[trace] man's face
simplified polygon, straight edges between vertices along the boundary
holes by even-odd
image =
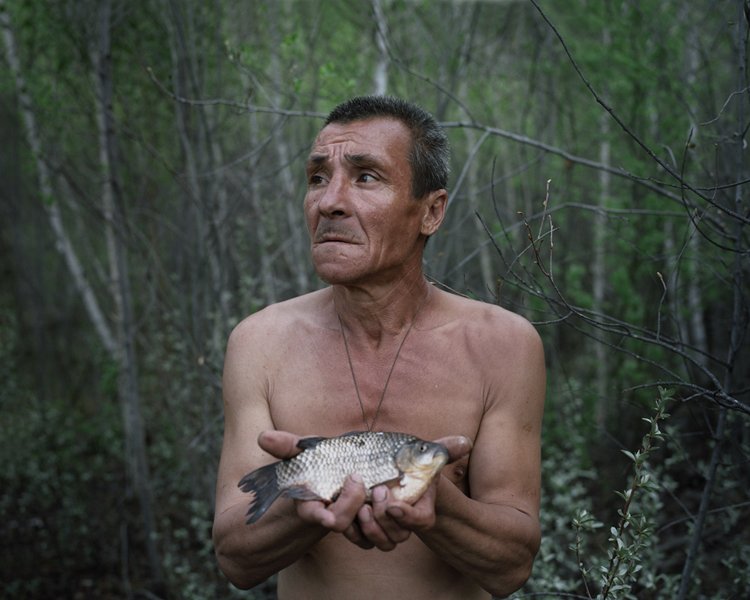
[[[408,159],[411,143],[410,131],[400,121],[387,118],[375,118],[343,124],[334,123],[325,127],[317,137],[307,163],[307,191],[304,203],[305,213],[312,244],[312,257],[316,271],[322,279],[330,283],[386,282],[420,264],[425,235],[433,232],[425,230],[424,219],[429,210],[429,201],[416,200],[411,193],[411,169]]]

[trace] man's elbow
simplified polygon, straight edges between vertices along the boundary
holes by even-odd
[[[521,588],[531,576],[533,561],[533,557],[527,564],[521,565],[510,569],[506,569],[502,574],[495,577],[490,581],[483,582],[481,586],[495,598],[506,598]]]
[[[531,576],[534,562],[540,546],[541,539],[540,530],[536,528],[524,545],[519,546],[514,554],[514,560],[512,564],[505,564],[504,568],[496,570],[497,576],[493,580],[484,585],[484,589],[497,598],[506,598],[523,586]]]
[[[241,590],[246,590],[260,584],[269,577],[263,576],[254,573],[252,569],[248,569],[227,555],[222,553],[220,549],[216,548],[216,558],[219,569],[232,585]]]
[[[213,543],[216,560],[220,571],[229,581],[233,585],[239,589],[246,590],[260,584],[270,576],[266,572],[260,573],[258,569],[253,567],[253,562],[246,550],[238,548],[232,540],[231,536],[223,535],[219,527],[215,525],[213,533]]]

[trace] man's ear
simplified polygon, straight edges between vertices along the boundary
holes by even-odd
[[[424,202],[424,211],[420,233],[426,236],[430,236],[436,232],[442,223],[445,216],[445,212],[447,207],[448,195],[446,189],[441,189],[430,192]]]

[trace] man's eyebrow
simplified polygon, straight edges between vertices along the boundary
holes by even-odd
[[[313,154],[308,157],[306,164],[307,169],[315,168],[323,164],[328,161],[329,157],[325,154]]]
[[[375,168],[383,166],[383,162],[374,155],[364,153],[366,154],[345,154],[344,158],[354,166],[362,168]]]
[[[359,153],[355,154],[345,154],[344,159],[353,166],[360,168],[378,168],[383,166],[383,161],[374,155],[367,153]],[[307,158],[306,167],[309,170],[313,170],[329,162],[330,158],[329,154],[312,154]]]

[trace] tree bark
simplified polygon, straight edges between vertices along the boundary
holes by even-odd
[[[103,313],[93,288],[86,277],[84,268],[67,233],[59,204],[56,200],[50,171],[44,159],[36,117],[21,68],[13,26],[4,0],[0,0],[0,17],[7,60],[16,82],[20,111],[25,125],[26,137],[36,165],[38,183],[46,213],[56,241],[57,248],[64,260],[91,321],[103,346],[119,367],[119,395],[126,434],[126,463],[133,486],[139,499],[143,520],[151,573],[154,583],[161,585],[160,563],[154,540],[154,520],[150,502],[149,477],[145,451],[145,440],[139,399],[131,299],[124,248],[122,217],[115,204],[116,186],[112,168],[112,148],[111,103],[112,89],[109,33],[111,8],[109,0],[100,5],[96,44],[94,48],[97,123],[99,127],[100,157],[103,178],[102,199],[111,275],[111,292],[118,311],[115,336]]]
[[[600,170],[599,175],[598,211],[594,212],[592,279],[592,293],[593,311],[597,314],[604,314],[607,274],[606,262],[608,237],[607,233],[608,219],[606,211],[611,193],[611,173],[606,170]],[[596,398],[596,421],[600,428],[605,426],[608,404],[608,348],[605,344],[594,341]],[[610,140],[610,115],[602,111],[599,127],[599,163],[610,166],[611,145]],[[602,46],[605,53],[611,44],[611,32],[605,24],[602,34]]]
[[[385,95],[388,88],[388,66],[389,62],[388,43],[388,26],[382,4],[382,0],[372,0],[372,6],[375,24],[375,39],[378,52],[373,79],[373,93],[377,95]]]
[[[728,409],[723,406],[719,410],[711,459],[682,573],[678,595],[678,600],[683,600],[688,597],[693,582],[692,578],[702,539],[704,527],[726,444]],[[732,390],[735,375],[734,370],[743,340],[747,332],[747,319],[744,313],[746,288],[743,246],[744,222],[738,218],[734,225],[734,236],[735,250],[732,271],[733,307],[726,361],[726,369],[723,384],[726,390]],[[747,31],[746,25],[745,0],[737,0],[737,57],[738,89],[745,89],[747,85],[746,65],[747,55],[746,41]],[[746,128],[744,100],[737,103],[737,131],[743,132],[736,141],[736,165],[735,176],[737,181],[743,181],[747,175],[745,163]],[[737,214],[742,214],[744,202],[742,185],[735,186],[734,209]]]
[[[27,140],[35,163],[41,200],[56,241],[56,248],[64,260],[76,288],[82,299],[85,308],[102,344],[110,355],[116,354],[117,343],[83,267],[67,233],[58,201],[55,197],[50,171],[42,153],[42,145],[35,113],[27,89],[17,50],[17,45],[13,25],[4,0],[0,0],[0,20],[8,65],[15,80],[19,107],[24,124]]]
[[[299,208],[303,197],[293,185],[297,175],[291,171],[292,156],[287,139],[283,134],[283,128],[279,127],[273,142],[279,164],[280,184],[278,193],[281,197],[285,210],[289,235],[283,246],[283,251],[294,279],[294,294],[301,294],[311,290],[309,271],[308,238],[302,210]],[[272,78],[272,102],[275,107],[281,108],[283,101],[282,91],[286,84],[278,50],[272,50],[270,59]],[[291,8],[286,0],[274,3],[269,24],[271,31],[271,36],[277,49],[281,47],[283,36],[281,28]]]
[[[116,139],[113,116],[113,82],[111,58],[111,0],[103,0],[99,3],[96,35],[91,51],[95,92],[95,111],[98,133],[102,204],[105,221],[104,226],[109,259],[111,292],[116,309],[117,348],[115,354],[119,367],[118,391],[123,417],[125,436],[125,460],[135,493],[139,503],[151,579],[157,590],[163,587],[160,557],[155,543],[156,531],[150,488],[150,478],[139,389],[137,361],[135,346],[135,324],[125,242],[126,225],[122,209],[121,189],[116,168]]]

